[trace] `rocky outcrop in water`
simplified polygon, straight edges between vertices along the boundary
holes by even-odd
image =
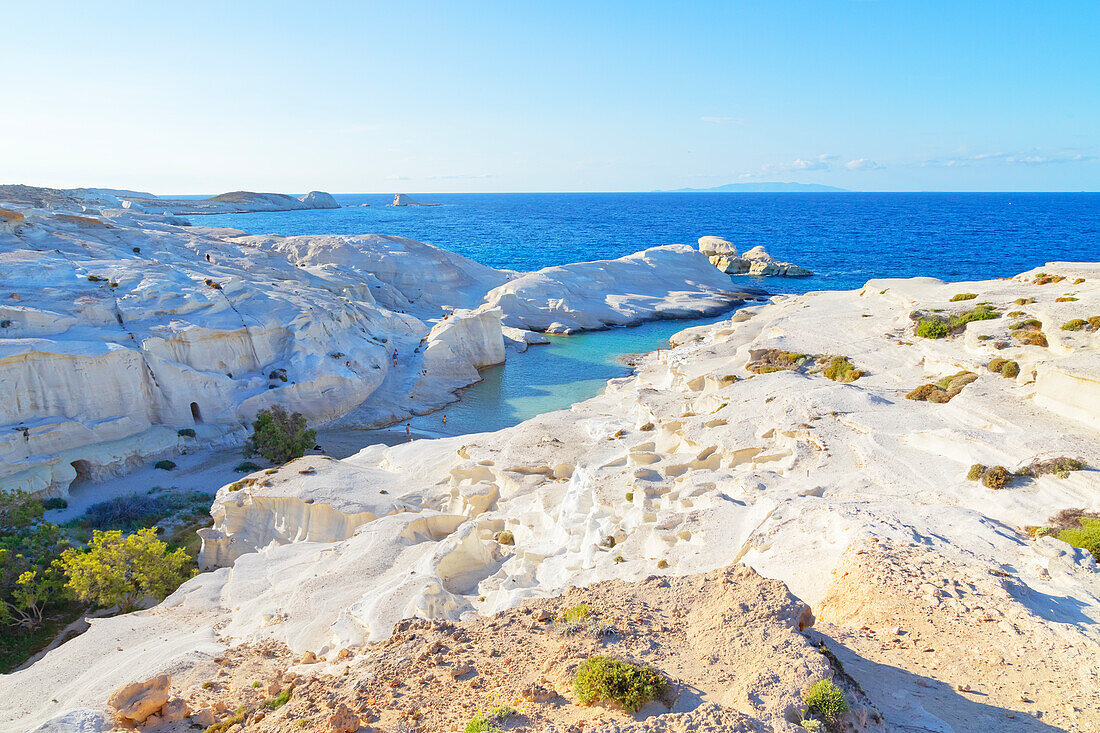
[[[712,236],[703,236],[698,241],[699,250],[720,270],[728,274],[745,274],[757,276],[773,276],[804,277],[811,276],[813,272],[792,263],[777,261],[766,252],[762,246],[757,246],[740,255],[735,245],[720,237]]]

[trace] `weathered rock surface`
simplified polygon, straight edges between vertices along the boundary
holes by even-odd
[[[792,263],[776,261],[759,245],[739,256],[736,248],[726,240],[715,236],[706,236],[699,239],[699,250],[720,270],[728,274],[747,274],[757,276],[772,276],[805,277],[812,275],[811,271]]]
[[[522,275],[490,291],[485,302],[504,311],[503,323],[507,326],[549,333],[570,333],[613,326],[632,325],[659,318],[685,318],[721,312],[760,294],[753,288],[736,289],[728,279],[709,266],[705,258],[686,245],[669,245],[648,249],[622,258],[552,267]]]
[[[136,196],[134,192],[101,190],[74,192],[7,186],[0,239],[0,385],[14,397],[0,404],[0,481],[6,487],[64,496],[73,481],[107,477],[183,451],[238,443],[257,411],[275,403],[304,414],[313,426],[339,419],[346,425],[377,427],[437,408],[454,399],[455,390],[480,379],[478,368],[505,360],[502,320],[539,323],[543,312],[568,323],[568,330],[711,312],[738,301],[729,284],[696,253],[651,251],[603,264],[564,267],[543,286],[528,279],[506,298],[499,289],[519,276],[410,239],[378,235],[277,237],[248,235],[240,230],[174,226],[173,217],[118,207],[94,216],[65,210],[110,196]],[[223,203],[245,202],[248,196],[226,195]],[[532,334],[520,337],[524,346],[541,340]],[[509,330],[509,343],[519,344],[518,332]],[[322,193],[304,197],[324,205]],[[178,434],[184,428],[197,432],[194,438]],[[567,290],[584,296],[559,298]]]
[[[117,684],[171,670],[193,710],[211,706],[194,686],[213,675],[208,659],[237,644],[285,646],[285,671],[307,651],[323,659],[308,675],[327,675],[303,701],[319,701],[359,664],[375,686],[399,679],[398,695],[375,694],[378,714],[453,698],[483,706],[474,683],[509,694],[508,674],[546,674],[503,645],[487,666],[461,640],[421,657],[420,644],[437,641],[400,623],[409,616],[493,628],[494,620],[468,621],[527,603],[552,612],[554,603],[580,603],[590,585],[610,580],[661,582],[712,571],[739,562],[785,586],[824,620],[802,636],[834,653],[891,730],[1095,729],[1096,649],[1100,639],[1100,575],[1091,554],[1048,536],[1036,541],[1023,529],[1066,509],[1096,507],[1100,404],[1069,404],[1070,390],[1044,391],[1037,375],[1056,368],[1092,380],[1100,374],[1100,345],[1094,332],[1065,332],[1042,348],[1010,339],[1014,317],[977,321],[945,339],[917,338],[910,314],[919,309],[953,312],[972,307],[951,298],[964,291],[997,308],[1055,325],[1100,309],[1100,264],[1048,263],[1042,271],[1066,277],[1062,285],[1039,285],[1031,272],[1006,280],[949,284],[926,278],[872,281],[858,291],[809,293],[743,309],[727,320],[674,337],[675,348],[638,358],[635,375],[611,381],[603,395],[500,432],[366,449],[344,460],[304,457],[245,489],[218,491],[214,531],[202,554],[210,566],[233,563],[188,581],[161,606],[125,616],[93,620],[90,630],[55,649],[28,669],[0,679],[0,719],[22,729],[100,706]],[[798,687],[786,673],[816,675],[828,657],[785,663],[776,687],[769,668],[742,685],[740,665],[769,662],[753,651],[726,667],[720,630],[691,627],[669,611],[678,601],[655,595],[643,611],[625,610],[615,618],[662,618],[617,648],[697,683],[733,712],[700,704],[677,727],[791,725],[769,717]],[[1066,476],[1018,477],[998,491],[966,478],[972,463],[1019,468],[1048,456],[1073,456],[1089,467]],[[853,383],[833,382],[820,370],[750,371],[762,353],[846,355],[863,375]],[[946,405],[904,399],[915,386],[966,370],[979,375]],[[682,629],[688,636],[678,644],[730,677],[712,689],[688,661],[647,642]],[[547,653],[551,670],[575,648],[543,634],[519,637],[523,655]],[[518,680],[534,699],[571,699],[558,673]],[[755,607],[748,599],[726,618],[716,606],[699,606],[732,627]],[[985,369],[994,357],[1013,359],[1021,370],[1011,379]],[[982,679],[966,679],[967,649],[979,649]],[[526,615],[508,626],[535,633],[547,624]],[[605,710],[562,707],[589,721]],[[470,665],[477,675],[449,676],[457,663]],[[49,703],[59,687],[68,691],[63,702]],[[486,634],[504,644],[512,635]]]
[[[169,686],[172,678],[167,674],[161,674],[150,679],[125,685],[114,691],[107,700],[107,704],[115,711],[116,717],[127,723],[134,724],[144,723],[150,716],[158,712],[169,700]]]

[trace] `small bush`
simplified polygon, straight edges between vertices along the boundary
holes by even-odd
[[[12,321],[9,319],[0,320],[0,328],[10,328],[12,325]]]
[[[513,532],[509,530],[503,530],[496,533],[495,538],[496,542],[501,545],[510,546],[514,545],[515,541]]]
[[[841,716],[848,711],[848,706],[844,692],[836,685],[830,681],[822,679],[812,684],[804,694],[804,699],[809,710],[819,715],[831,724],[836,724]]]
[[[1070,472],[1083,470],[1086,466],[1083,461],[1067,457],[1058,457],[1050,459],[1033,462],[1019,471],[1018,475],[1033,477],[1038,477],[1043,475],[1052,474],[1059,478],[1067,478]]]
[[[177,435],[181,437],[188,437],[192,438],[196,437],[196,431],[191,428],[182,428],[177,431]]]
[[[1070,331],[1077,331],[1085,329],[1089,324],[1086,320],[1079,318],[1075,318],[1065,323],[1061,326],[1061,330]]]
[[[1045,335],[1042,331],[1025,330],[1021,331],[1017,331],[1014,335],[1017,340],[1026,345],[1041,347],[1048,347],[1048,342]]]
[[[177,464],[170,460],[165,459],[157,462],[154,464],[154,468],[162,470],[170,471],[175,469]]]
[[[1058,539],[1067,542],[1073,547],[1087,549],[1100,563],[1100,518],[1078,517],[1079,528],[1071,528],[1062,530],[1058,535]]]
[[[595,656],[582,661],[574,679],[574,689],[581,703],[587,705],[602,701],[616,703],[628,712],[637,712],[647,703],[661,695],[668,688],[668,682],[658,671],[650,667],[628,663],[606,656]]]
[[[562,618],[566,623],[573,623],[587,619],[592,616],[592,610],[589,604],[579,604],[564,610]]]
[[[1034,319],[1028,319],[1010,325],[1009,328],[1014,331],[1021,330],[1037,331],[1041,329],[1043,324],[1040,320]]]
[[[949,332],[947,324],[943,321],[937,318],[922,318],[918,323],[916,331],[917,336],[925,338],[936,339],[943,338],[947,336]]]
[[[991,360],[987,366],[988,371],[996,373],[1000,373],[1005,364],[1009,361],[1002,358],[995,358]]]
[[[1071,296],[1065,296],[1057,298],[1055,302],[1059,303],[1066,302],[1074,302],[1079,300],[1078,298]]]
[[[218,723],[208,726],[203,733],[224,733],[234,726],[239,724],[243,725],[248,713],[246,707],[242,705],[236,709],[233,715]]]
[[[259,455],[274,463],[281,464],[302,456],[310,448],[315,444],[316,431],[307,427],[305,417],[300,413],[289,413],[280,405],[275,405],[259,412],[253,424],[253,434],[246,442],[244,449],[245,457]]]
[[[274,710],[279,708],[286,704],[290,700],[292,693],[291,689],[285,689],[276,696],[265,701],[264,705],[270,709]]]
[[[1023,311],[1012,311],[1006,314],[1010,318],[1018,318],[1022,317],[1027,314]]]
[[[1100,316],[1093,316],[1088,319],[1088,322],[1091,328],[1095,330],[1100,330]]]
[[[68,503],[64,498],[58,497],[52,497],[41,500],[41,504],[44,510],[53,510],[64,509],[68,507]]]
[[[250,461],[245,461],[236,465],[233,470],[240,473],[250,473],[258,470],[262,468],[260,465]]]
[[[973,464],[970,468],[967,474],[967,479],[973,481],[979,481],[984,473],[986,467],[981,464]]]
[[[1008,361],[1001,370],[1002,376],[1008,378],[1014,378],[1018,376],[1020,372],[1020,368],[1018,362],[1014,361]]]
[[[983,485],[990,489],[997,490],[1004,488],[1010,482],[1012,475],[1004,466],[993,466],[985,471],[982,476],[982,481]]]
[[[825,369],[824,374],[827,378],[839,382],[848,383],[856,381],[865,374],[861,371],[856,369],[846,356],[839,356],[833,358]]]
[[[972,293],[960,293],[953,296],[950,300],[953,302],[972,300],[976,298],[978,294]]]
[[[1014,302],[1018,305],[1023,305],[1032,304],[1037,301],[1033,298],[1019,298]]]

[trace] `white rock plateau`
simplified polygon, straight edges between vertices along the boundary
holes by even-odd
[[[674,348],[641,358],[634,376],[613,380],[599,397],[495,433],[368,448],[344,460],[304,457],[237,490],[221,489],[213,506],[215,526],[205,534],[201,561],[214,569],[189,581],[157,608],[93,622],[89,631],[57,648],[27,670],[0,677],[0,729],[25,730],[56,716],[92,721],[111,691],[123,683],[190,668],[238,642],[274,640],[333,660],[339,650],[385,637],[404,616],[457,619],[606,579],[699,573],[742,561],[816,608],[826,598],[837,619],[848,610],[829,590],[845,578],[832,572],[874,542],[910,548],[983,580],[961,588],[940,577],[910,611],[915,617],[936,611],[958,619],[957,639],[996,633],[1014,641],[997,648],[1002,665],[1047,664],[1065,696],[1037,709],[1017,700],[1007,728],[1000,708],[963,701],[952,688],[837,652],[885,717],[887,730],[1086,730],[1100,721],[1100,575],[1090,554],[1047,536],[1035,542],[1022,530],[1070,507],[1100,509],[1100,399],[1100,331],[1061,331],[1060,324],[1100,312],[1100,264],[1056,263],[1041,268],[1066,280],[1039,286],[1030,272],[1007,280],[949,284],[927,278],[871,281],[857,291],[809,293],[743,309],[726,321],[680,333]],[[1020,310],[1043,323],[1050,347],[1027,346],[1011,336],[1009,317],[971,322],[960,334],[937,340],[917,338],[909,314],[916,309],[965,310],[952,296],[969,290],[1002,312]],[[850,384],[794,370],[755,374],[745,367],[771,349],[847,356],[865,375]],[[998,491],[966,478],[972,463],[1017,468],[1051,455],[1079,457],[1089,467],[1065,477],[1020,478]],[[273,247],[251,249],[208,234],[188,242],[200,252],[216,247],[217,262],[248,254],[248,274],[274,284]],[[30,240],[44,245],[23,255],[42,273],[67,272],[49,253],[65,244],[70,231],[44,221]],[[962,370],[979,377],[945,405],[904,398],[915,387]],[[315,300],[335,287],[308,266],[278,290],[282,309],[296,290]],[[564,317],[498,297],[488,303],[525,326],[547,328]],[[374,301],[338,311],[349,325],[383,317],[406,323]],[[177,363],[196,340],[182,340],[177,329],[159,346],[154,364]],[[109,291],[81,286],[104,324],[110,325]],[[1021,370],[1013,380],[985,370],[994,357],[1016,360]],[[100,345],[49,359],[100,358],[113,351]],[[509,280],[493,292],[520,294],[531,276]],[[202,287],[187,290],[190,311],[205,306]],[[244,301],[249,285],[227,278],[225,287]],[[564,272],[555,267],[545,287],[556,295]],[[499,545],[493,536],[507,528],[515,544]],[[59,398],[73,400],[71,386],[61,380]],[[158,243],[181,234],[148,232]],[[675,256],[679,250],[663,248],[651,257]],[[151,265],[132,266],[137,272],[162,272]],[[119,279],[122,293],[141,288]],[[623,267],[640,267],[645,258],[636,256]],[[324,392],[311,387],[302,404]],[[1078,300],[1056,302],[1067,291]]]

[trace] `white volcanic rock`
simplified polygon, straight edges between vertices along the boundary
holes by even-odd
[[[54,189],[15,185],[0,185],[0,201],[16,202],[37,208],[78,212],[85,206],[106,209],[129,210],[133,212],[170,210],[175,214],[209,214],[339,208],[339,204],[327,193],[315,191],[299,198],[284,194],[235,191],[204,199],[168,199],[141,192],[112,189],[83,188],[77,189]]]
[[[709,257],[717,256],[736,257],[738,253],[737,247],[727,240],[721,237],[708,235],[699,238],[698,241],[699,250],[705,255]]]
[[[428,203],[417,201],[404,194],[395,194],[393,201],[389,206],[399,207],[402,206],[438,206],[441,204],[435,203]]]
[[[310,235],[290,237],[259,235],[237,238],[240,243],[267,251],[276,251],[286,256],[293,264],[322,279],[344,284],[357,283],[359,287],[346,293],[351,297],[373,299],[387,308],[435,317],[456,308],[477,308],[488,291],[508,281],[515,273],[493,269],[438,247],[406,238],[383,235]]]
[[[5,187],[18,201],[0,206],[0,385],[15,398],[0,403],[0,481],[6,487],[63,495],[73,480],[104,478],[179,452],[238,443],[257,411],[276,403],[303,413],[314,426],[338,419],[346,426],[377,427],[436,409],[453,400],[455,390],[479,379],[478,368],[504,361],[503,317],[523,324],[544,311],[569,322],[569,330],[710,312],[736,301],[724,278],[692,250],[645,253],[609,263],[559,268],[549,289],[526,285],[507,297],[485,297],[518,277],[415,240],[377,235],[280,237],[244,235],[240,230],[173,226],[171,217],[122,209],[105,210],[101,217],[27,206],[34,197],[61,205],[73,199],[52,190]],[[566,290],[584,295],[551,305]],[[198,431],[196,439],[178,436],[183,427]],[[591,317],[579,311],[591,306],[599,312]],[[525,334],[524,345],[540,338]]]
[[[709,258],[710,262],[720,270],[728,274],[747,274],[757,276],[807,277],[814,274],[807,269],[791,263],[777,261],[760,245],[752,248],[739,257],[735,247],[725,239],[713,236],[704,236],[699,239],[699,251]]]
[[[333,196],[325,192],[317,191],[312,191],[305,195],[298,198],[299,200],[310,208],[325,209],[331,209],[340,208],[340,204],[335,200]]]
[[[610,381],[604,395],[499,432],[368,448],[345,460],[304,457],[247,486],[219,491],[202,555],[204,565],[233,564],[187,582],[161,606],[122,617],[94,620],[90,631],[57,648],[27,670],[0,678],[0,718],[24,729],[76,707],[98,707],[118,685],[189,666],[233,643],[277,641],[323,657],[386,635],[402,616],[459,619],[469,610],[488,613],[605,579],[639,580],[655,573],[686,575],[744,562],[765,577],[777,578],[812,607],[828,598],[833,620],[859,636],[860,615],[829,589],[853,582],[831,572],[868,555],[868,543],[915,549],[930,578],[981,577],[993,580],[913,599],[956,620],[942,641],[973,633],[974,647],[998,653],[1031,666],[1063,647],[1081,655],[1073,674],[1100,664],[1100,576],[1090,555],[1051,538],[1032,542],[1022,527],[1043,524],[1061,509],[1096,506],[1100,403],[1084,398],[1074,405],[1069,387],[1044,388],[1036,376],[1061,371],[1085,382],[1100,378],[1100,343],[1095,332],[1077,333],[1054,349],[1022,345],[1009,337],[1011,318],[971,322],[962,334],[936,340],[916,338],[909,314],[916,309],[964,309],[951,296],[969,291],[1003,311],[1021,309],[1051,325],[1100,308],[1100,264],[1050,263],[1042,269],[1068,278],[1060,285],[1035,285],[1032,276],[948,285],[929,278],[872,281],[858,291],[810,293],[744,309],[733,318],[673,340],[680,345],[640,359],[636,375]],[[913,676],[891,671],[892,687],[877,681],[878,668],[837,650],[865,688],[879,691],[888,729],[918,728],[978,730],[987,723],[953,696],[924,696],[924,714],[907,701],[924,692]],[[1061,688],[1044,692],[1042,707],[1018,701],[1028,688],[1018,680],[999,700],[1042,713],[1042,721],[1098,721],[1096,688],[1089,670],[1085,679],[1058,677]],[[754,374],[745,365],[769,349],[847,356],[866,375],[851,384],[793,371]],[[1066,477],[1019,478],[997,492],[965,477],[974,462],[1017,469],[1038,457],[1077,456],[1090,467]],[[946,405],[904,399],[912,388],[967,368],[980,376]],[[1007,379],[984,368],[993,357],[1011,358],[1022,366],[1018,378]],[[868,587],[886,581],[880,570],[859,580]],[[510,546],[494,540],[506,528],[515,538]],[[927,616],[923,605],[910,611],[914,624]],[[1069,289],[1079,301],[1056,302]],[[939,674],[924,666],[919,678]]]
[[[523,275],[489,292],[485,303],[502,309],[504,325],[530,330],[553,333],[566,333],[640,323],[646,320],[700,316],[723,311],[752,297],[714,269],[705,257],[686,245],[668,245],[648,249],[622,258],[552,267]]]

